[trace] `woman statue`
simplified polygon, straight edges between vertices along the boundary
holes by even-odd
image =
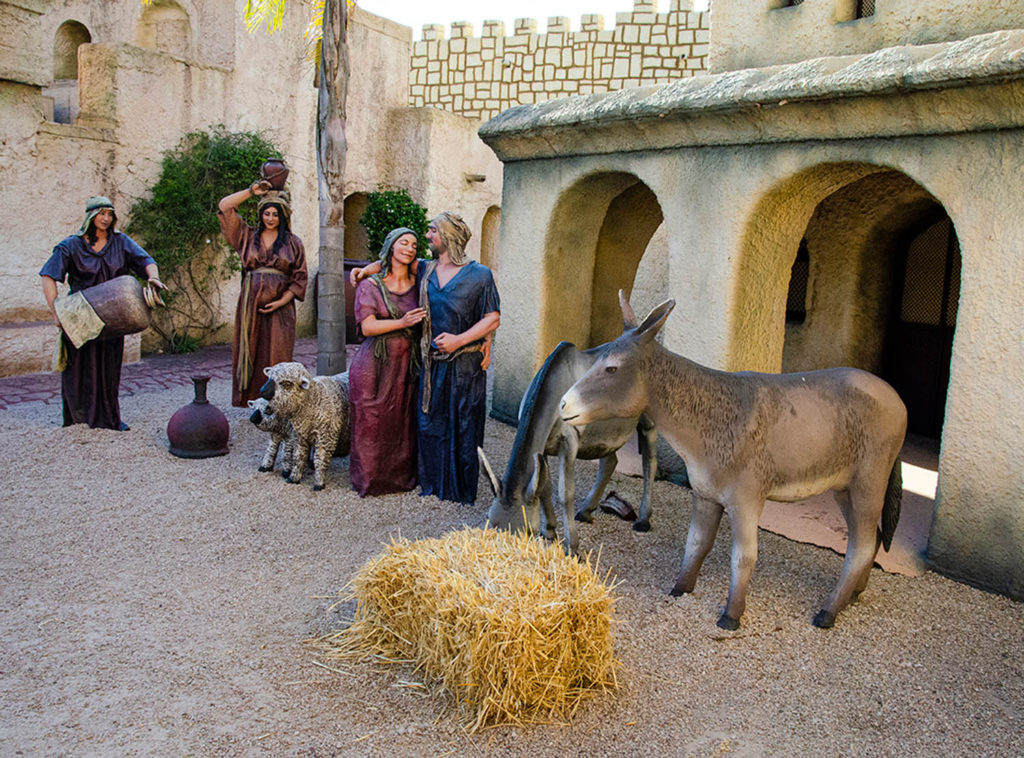
[[[233,349],[232,405],[245,408],[248,401],[258,398],[264,369],[277,363],[292,360],[295,336],[296,318],[295,300],[304,298],[307,282],[307,271],[303,244],[299,238],[290,232],[290,205],[287,190],[272,190],[269,181],[259,179],[248,188],[221,198],[218,215],[225,238],[238,253],[243,270],[243,280],[236,313]],[[255,229],[244,223],[235,209],[249,197],[258,197],[259,224]]]
[[[95,196],[88,199],[83,223],[76,234],[68,237],[55,246],[49,259],[40,271],[43,293],[57,326],[61,325],[54,305],[57,295],[57,282],[68,281],[70,293],[75,293],[129,273],[148,279],[149,284],[158,289],[167,289],[160,280],[156,261],[130,237],[116,230],[117,218],[111,201],[107,197]],[[66,362],[61,375],[63,426],[84,422],[93,428],[128,430],[128,426],[121,421],[118,394],[123,353],[124,338],[91,339],[77,348],[62,330],[60,337]]]
[[[362,496],[412,490],[417,482],[416,408],[417,382],[420,364],[417,325],[424,319],[425,311],[418,306],[418,291],[411,266],[416,259],[418,240],[413,230],[401,226],[389,232],[380,253],[381,272],[361,281],[356,290],[354,312],[358,328],[367,339],[362,343],[349,368],[349,391],[352,408],[352,439],[349,467],[351,486]]]

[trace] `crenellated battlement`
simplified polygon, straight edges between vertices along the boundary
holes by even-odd
[[[569,17],[548,17],[545,34],[538,33],[538,20],[523,17],[514,21],[514,34],[508,35],[502,21],[484,21],[481,37],[475,36],[472,23],[452,22],[447,39],[443,24],[423,25],[422,39],[412,44],[410,82],[410,106],[434,106],[472,118],[487,119],[514,105],[535,103],[550,99],[665,83],[706,72],[709,46],[709,12],[693,12],[691,0],[670,0],[668,12],[658,13],[656,0],[634,0],[633,11],[617,13],[613,29],[605,29],[604,16],[594,14],[582,15],[579,31],[572,31]]]

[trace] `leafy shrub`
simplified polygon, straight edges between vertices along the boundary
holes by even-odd
[[[428,222],[425,208],[416,203],[405,189],[391,189],[381,187],[368,195],[368,204],[360,219],[361,224],[367,232],[369,257],[376,260],[389,231],[399,227],[406,227],[416,232],[418,237],[418,258],[431,258],[425,239]]]
[[[162,160],[160,176],[151,189],[151,197],[138,199],[130,209],[130,221],[124,230],[138,240],[159,265],[161,276],[171,290],[163,296],[168,308],[155,310],[153,328],[170,352],[186,352],[193,349],[207,336],[221,327],[220,284],[240,269],[238,257],[222,238],[217,216],[217,204],[222,197],[246,187],[257,178],[260,166],[268,158],[281,157],[281,153],[260,134],[248,132],[232,133],[219,126],[207,131],[198,131],[187,134],[174,149],[166,152]],[[256,203],[248,203],[239,208],[240,215],[252,226],[256,223]]]

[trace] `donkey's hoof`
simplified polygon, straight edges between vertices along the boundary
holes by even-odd
[[[719,618],[716,625],[723,630],[732,631],[738,630],[740,627],[740,621],[729,616],[724,612]]]
[[[579,522],[586,523],[593,523],[593,516],[587,512],[580,510],[575,515],[575,520]]]
[[[637,532],[645,533],[651,531],[651,526],[649,521],[645,520],[641,521],[639,520],[633,523],[632,529]]]
[[[281,473],[282,478],[287,479],[289,479],[291,474],[290,470],[282,470]]]
[[[835,614],[823,609],[817,613],[812,622],[814,626],[825,629],[833,627],[835,620]]]
[[[290,484],[299,484],[301,480],[289,477],[286,481]]]
[[[272,470],[271,467],[267,467],[262,465],[258,467],[258,471],[261,472],[267,472]]]
[[[670,592],[670,595],[674,597],[678,597],[688,593],[692,591],[692,588],[687,588],[681,583],[677,583]]]
[[[314,484],[313,488],[312,486],[313,491],[318,491],[323,490],[325,485],[321,484]]]

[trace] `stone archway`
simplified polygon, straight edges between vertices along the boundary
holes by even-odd
[[[941,202],[913,178],[893,168],[861,163],[826,164],[807,169],[777,185],[760,203],[748,227],[740,265],[733,332],[742,368],[792,372],[844,365],[855,366],[883,376],[898,389],[910,411],[911,425],[904,457],[904,476],[919,476],[930,482],[931,493],[914,491],[919,501],[904,509],[908,519],[916,509],[916,520],[902,531],[918,562],[926,546],[935,504],[934,484],[938,467],[938,440],[946,398],[959,287],[959,250],[952,224]],[[794,521],[810,519],[791,506],[787,506]],[[770,503],[764,517],[772,519]]]
[[[77,52],[80,45],[91,43],[91,35],[86,26],[76,20],[67,20],[60,25],[55,33],[53,52],[53,81],[49,86],[42,88],[42,94],[53,100],[53,111],[52,120],[57,123],[73,124],[77,118],[79,107]]]
[[[155,0],[145,8],[136,27],[136,42],[138,46],[159,51],[183,58],[188,58],[192,50],[192,31],[188,12],[173,0]]]
[[[481,225],[480,252],[480,262],[491,269],[497,276],[498,258],[498,251],[500,231],[501,211],[499,206],[494,205],[488,208],[483,218]]]
[[[620,288],[631,294],[644,253],[662,222],[662,210],[656,196],[646,184],[633,174],[621,172],[605,172],[584,177],[563,192],[556,205],[546,234],[539,357],[545,356],[559,341],[568,340],[582,347],[589,347],[612,339],[621,333],[622,325],[617,293]],[[656,239],[665,247],[662,235]]]

